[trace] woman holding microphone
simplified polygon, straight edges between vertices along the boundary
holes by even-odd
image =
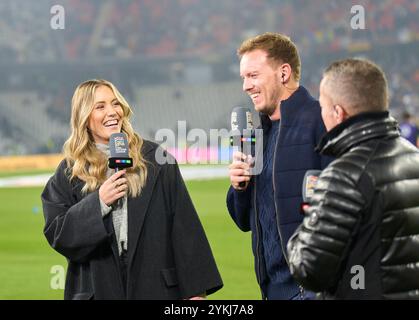
[[[222,282],[206,236],[175,161],[160,165],[155,158],[156,152],[163,152],[157,144],[145,140],[135,133],[129,121],[132,112],[127,102],[112,83],[105,80],[91,80],[78,85],[72,100],[71,133],[64,146],[64,159],[48,182],[42,194],[45,223],[44,234],[52,247],[67,258],[68,265],[64,299],[195,299],[213,293],[222,287]],[[108,144],[112,133],[126,133],[129,147],[129,155],[133,160],[133,167],[116,172],[108,168],[109,149]]]

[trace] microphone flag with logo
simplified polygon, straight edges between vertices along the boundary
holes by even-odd
[[[120,169],[128,168],[133,166],[133,160],[129,156],[129,149],[127,137],[125,133],[112,133],[109,140],[110,157],[108,160],[108,166],[116,171]]]

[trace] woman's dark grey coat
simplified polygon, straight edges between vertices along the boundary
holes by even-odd
[[[204,293],[210,294],[221,288],[223,284],[207,239],[182,178],[177,164],[159,165],[154,158],[159,146],[149,141],[144,141],[142,153],[148,164],[148,175],[146,184],[139,197],[128,199],[128,248],[127,293],[123,288],[117,245],[111,215],[102,218],[98,190],[83,197],[81,192],[84,182],[76,178],[71,183],[66,174],[66,162],[62,161],[53,177],[49,180],[42,194],[43,209],[45,218],[44,234],[52,247],[67,258],[68,264],[65,292],[65,299],[182,299]]]

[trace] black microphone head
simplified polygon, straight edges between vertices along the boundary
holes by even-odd
[[[231,113],[231,128],[230,145],[234,147],[240,148],[240,152],[254,156],[254,147],[256,140],[255,135],[255,131],[253,125],[252,113],[249,108],[239,106],[234,108]]]
[[[245,129],[251,130],[253,129],[253,125],[252,114],[249,108],[245,107],[236,107],[232,109],[231,118],[231,130],[234,131],[238,130],[241,134]]]
[[[132,167],[133,163],[132,162],[132,158],[129,157],[129,146],[127,137],[125,133],[114,133],[110,135],[109,144],[110,153],[109,164],[109,168],[123,168]]]

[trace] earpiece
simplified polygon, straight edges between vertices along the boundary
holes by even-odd
[[[281,71],[281,73],[282,83],[285,88],[291,91],[293,91],[297,90],[299,85],[297,84],[296,88],[292,88],[288,87],[286,83],[285,76],[287,75],[287,71],[286,68],[283,68]],[[292,78],[292,74],[291,72],[288,79],[290,80],[288,82],[292,83],[293,82]],[[291,71],[290,69],[289,71]]]

